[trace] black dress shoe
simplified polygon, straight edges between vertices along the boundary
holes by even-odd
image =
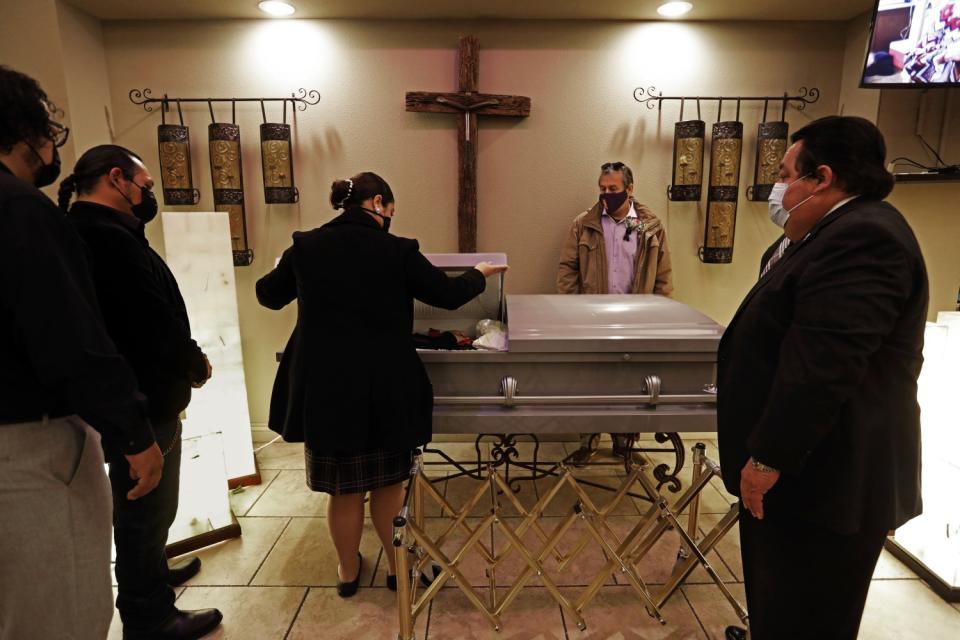
[[[422,572],[420,575],[420,582],[425,587],[429,587],[439,575],[441,571],[441,567],[435,563],[431,563],[433,577],[428,576],[426,572]],[[386,577],[386,585],[389,590],[393,591],[397,591],[397,579],[396,575],[388,575]]]
[[[181,585],[196,575],[197,575],[201,567],[201,560],[197,557],[191,557],[170,566],[167,582],[171,587],[176,587]]]
[[[205,610],[186,611],[176,610],[156,629],[146,632],[129,632],[125,629],[123,633],[123,640],[198,640],[215,629],[222,621],[223,617],[221,612],[216,609],[203,609]]]
[[[725,631],[725,640],[746,640],[748,636],[747,634],[747,630],[743,628],[735,626],[728,626]]]
[[[349,582],[344,582],[339,579],[339,569],[338,569],[337,592],[341,598],[346,598],[351,597],[356,594],[359,587],[360,575],[362,571],[362,555],[358,552],[358,567],[357,574],[354,580]]]

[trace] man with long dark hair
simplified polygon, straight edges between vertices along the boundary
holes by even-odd
[[[66,141],[69,130],[52,119],[55,110],[36,80],[0,65],[0,364],[0,640],[21,640],[27,638],[103,639],[113,616],[110,580],[110,490],[103,468],[104,459],[98,435],[128,465],[130,479],[124,499],[140,501],[160,482],[163,462],[131,370],[115,348],[103,326],[81,241],[58,209],[38,188],[54,183],[59,172],[58,148]]]
[[[740,533],[751,636],[755,640],[825,639],[856,639],[871,579],[887,533],[921,513],[919,408],[916,397],[928,300],[927,273],[917,240],[903,216],[883,199],[890,193],[894,180],[885,167],[885,143],[876,126],[860,117],[829,117],[815,121],[794,133],[769,203],[771,220],[784,228],[784,235],[765,253],[759,281],[747,295],[722,338],[718,355],[718,429],[721,463],[726,489],[741,498]],[[729,628],[728,638],[744,637],[744,630]]]
[[[145,500],[129,501],[125,496],[130,480],[126,460],[107,451],[114,497],[114,533],[116,548],[117,606],[127,640],[199,639],[218,625],[223,617],[218,610],[180,611],[174,606],[175,594],[171,585],[183,582],[199,569],[199,558],[171,575],[165,553],[168,531],[177,515],[181,448],[181,413],[189,403],[192,389],[203,385],[213,372],[205,355],[192,338],[186,308],[174,276],[146,239],[144,228],[157,214],[158,204],[152,192],[153,178],[137,154],[117,145],[100,145],[85,152],[60,187],[60,204],[88,247],[94,283],[107,330],[138,378],[140,389],[146,395],[157,441],[165,457],[165,474],[157,489]],[[74,193],[78,201],[68,206]]]

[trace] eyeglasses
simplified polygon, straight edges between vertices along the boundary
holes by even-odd
[[[601,171],[613,170],[614,171],[621,171],[626,165],[621,162],[608,162],[601,165]]]
[[[51,120],[49,124],[49,131],[48,136],[51,141],[53,141],[55,147],[59,148],[66,144],[69,137],[70,129],[67,127],[61,124]]]

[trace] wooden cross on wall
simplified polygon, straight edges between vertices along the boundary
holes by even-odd
[[[474,35],[460,38],[458,59],[459,81],[459,91],[450,93],[410,92],[406,93],[406,110],[412,112],[445,113],[463,115],[458,120],[459,195],[458,202],[458,224],[459,252],[472,253],[476,251],[477,224],[477,146],[478,116],[499,116],[526,117],[530,114],[531,101],[529,97],[505,95],[483,94],[478,92],[479,74],[479,41]]]

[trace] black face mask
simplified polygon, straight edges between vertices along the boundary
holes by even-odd
[[[138,185],[134,182],[133,184],[141,188],[141,203],[135,204],[114,183],[114,186],[117,190],[131,206],[132,213],[136,217],[145,225],[151,221],[156,217],[158,210],[158,203],[154,194],[148,187]]]
[[[361,207],[363,210],[375,215],[379,217],[383,221],[382,228],[384,232],[389,232],[390,224],[391,226],[392,217],[388,217],[376,211]]]
[[[41,162],[41,166],[34,178],[34,186],[41,188],[51,185],[56,181],[61,172],[61,161],[58,149],[54,146],[52,162],[49,164],[44,163],[42,157],[33,146],[28,146]]]
[[[141,189],[141,203],[132,206],[132,213],[145,225],[154,219],[158,212],[158,202],[154,194],[151,190],[144,186]]]

